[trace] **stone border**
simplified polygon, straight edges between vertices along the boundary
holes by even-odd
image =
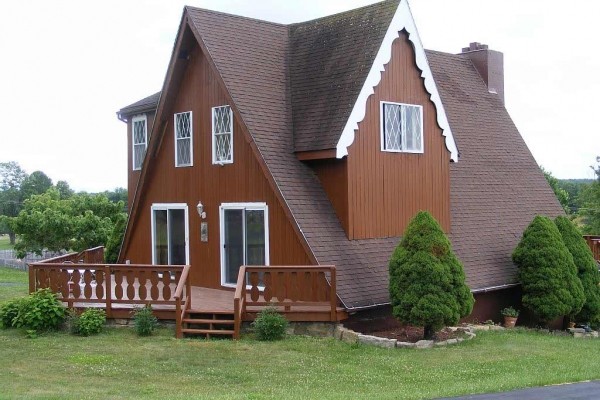
[[[598,338],[599,336],[599,332],[593,330],[588,332],[583,328],[568,328],[568,332],[575,338]]]
[[[452,345],[460,343],[466,340],[470,340],[476,337],[475,329],[469,326],[463,327],[448,327],[453,331],[463,331],[466,337],[462,338],[455,338],[437,342],[430,340],[421,340],[415,343],[398,341],[399,340],[385,338],[369,335],[365,335],[346,328],[341,325],[337,325],[334,332],[334,338],[350,344],[360,344],[384,348],[411,348],[422,349]]]

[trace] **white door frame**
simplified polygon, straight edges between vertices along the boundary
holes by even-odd
[[[151,207],[151,237],[152,259],[152,263],[156,265],[155,236],[155,215],[154,211],[159,210],[167,210],[167,243],[169,254],[168,259],[171,260],[170,250],[170,235],[168,210],[177,209],[183,209],[185,213],[185,238],[186,260],[186,265],[190,265],[189,230],[189,220],[188,205],[185,203],[154,203]]]
[[[225,287],[235,287],[237,284],[227,283],[225,277],[225,272],[226,268],[225,261],[225,241],[224,214],[225,210],[235,209],[240,210],[260,210],[264,211],[265,246],[265,265],[270,265],[269,254],[269,228],[268,205],[264,202],[250,202],[248,203],[222,203],[219,208],[220,230],[220,253],[221,275],[221,285]],[[244,244],[244,261],[243,265],[245,265],[246,259],[245,249],[246,245],[246,235],[245,212],[243,216],[242,232]]]

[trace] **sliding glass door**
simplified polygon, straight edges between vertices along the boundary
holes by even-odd
[[[221,234],[221,259],[222,285],[236,285],[240,265],[269,265],[268,228],[268,209],[265,203],[231,203],[220,206]]]
[[[152,245],[153,263],[157,265],[185,265],[189,264],[189,247],[188,209],[186,204],[154,204],[152,207]]]

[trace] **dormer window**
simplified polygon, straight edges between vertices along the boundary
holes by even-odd
[[[233,114],[230,105],[226,105],[224,106],[216,107],[212,108],[212,146],[213,164],[224,164],[233,163]]]
[[[132,117],[132,141],[133,145],[132,152],[132,162],[133,170],[141,170],[147,147],[147,119],[146,114]]]
[[[423,153],[423,119],[422,106],[398,103],[386,102],[381,102],[381,150],[388,152],[396,152]]]
[[[192,120],[192,111],[185,112],[174,114],[175,138],[175,166],[180,167],[193,166],[193,143]]]

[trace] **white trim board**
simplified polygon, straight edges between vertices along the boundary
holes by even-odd
[[[190,265],[190,251],[189,228],[189,216],[188,205],[185,203],[155,203],[151,205],[151,242],[152,264],[156,264],[155,235],[155,210],[162,210],[167,211],[173,209],[183,209],[185,214],[185,233],[186,261],[186,265]],[[169,225],[167,228],[167,235],[170,235]],[[170,243],[170,239],[167,239],[167,243]]]
[[[264,214],[265,244],[265,265],[270,265],[270,248],[269,243],[270,239],[269,224],[269,218],[268,205],[264,202],[256,202],[254,203],[222,203],[219,207],[219,218],[220,240],[220,255],[221,285],[224,287],[236,287],[236,284],[227,283],[225,277],[225,250],[224,246],[225,242],[224,215],[224,211],[228,209],[247,210],[262,210]],[[244,242],[245,244],[245,221],[242,226],[243,232]],[[246,255],[244,255],[244,266],[246,262]]]
[[[340,137],[336,147],[336,158],[342,158],[348,155],[348,147],[353,143],[358,125],[365,117],[368,98],[374,93],[374,89],[379,83],[381,79],[381,73],[385,71],[385,66],[391,59],[393,41],[399,37],[399,32],[406,30],[408,34],[408,38],[414,46],[416,63],[417,67],[422,71],[421,75],[424,79],[425,88],[436,108],[438,125],[441,127],[447,149],[451,153],[450,157],[453,162],[458,162],[458,150],[436,85],[430,68],[407,0],[401,0],[380,47],[367,77]]]

